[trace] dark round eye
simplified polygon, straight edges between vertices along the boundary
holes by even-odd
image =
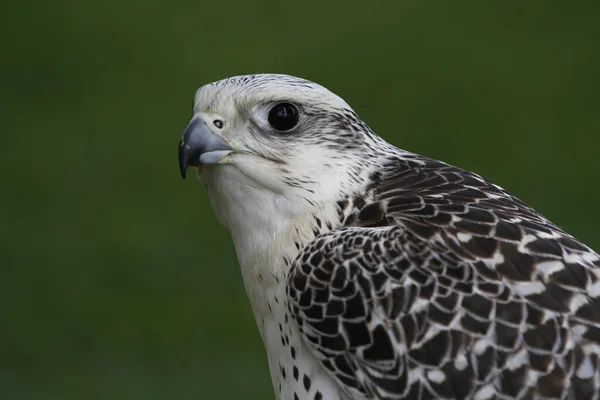
[[[279,131],[288,131],[295,127],[298,123],[299,119],[299,115],[298,110],[295,106],[289,103],[279,103],[274,106],[270,111],[268,115],[268,121],[273,128]]]

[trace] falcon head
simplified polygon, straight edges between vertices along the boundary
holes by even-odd
[[[235,77],[208,84],[200,88],[195,95],[192,119],[184,132],[179,145],[179,162],[181,173],[184,179],[189,166],[195,167],[198,176],[207,189],[217,216],[227,226],[232,227],[235,210],[247,202],[261,208],[261,214],[285,213],[287,218],[313,207],[336,200],[344,193],[350,193],[366,179],[368,163],[366,153],[372,155],[377,143],[382,142],[354,112],[344,100],[318,84],[288,75],[262,74]]]

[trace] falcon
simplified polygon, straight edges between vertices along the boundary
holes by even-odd
[[[258,74],[230,78],[202,86],[195,94],[193,115],[179,143],[179,165],[183,178],[192,166],[207,192],[215,215],[231,234],[245,286],[266,351],[277,400],[453,399],[598,399],[600,391],[600,255],[505,190],[474,173],[392,146],[374,133],[341,97],[310,81],[286,75]]]

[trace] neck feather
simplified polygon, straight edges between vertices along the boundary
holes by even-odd
[[[252,302],[268,289],[284,283],[288,270],[299,251],[318,234],[339,226],[340,222],[337,199],[322,199],[317,195],[309,198],[293,191],[283,194],[278,194],[260,187],[251,186],[243,175],[237,174],[235,169],[220,169],[201,175],[201,180],[205,183],[215,213],[220,222],[228,228],[232,237],[247,292]]]

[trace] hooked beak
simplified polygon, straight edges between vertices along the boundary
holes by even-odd
[[[205,122],[200,117],[194,117],[184,131],[179,144],[178,154],[179,156],[179,165],[182,178],[185,179],[186,175],[186,171],[189,166],[216,164],[224,157],[233,151],[232,147],[221,137],[211,132]]]

